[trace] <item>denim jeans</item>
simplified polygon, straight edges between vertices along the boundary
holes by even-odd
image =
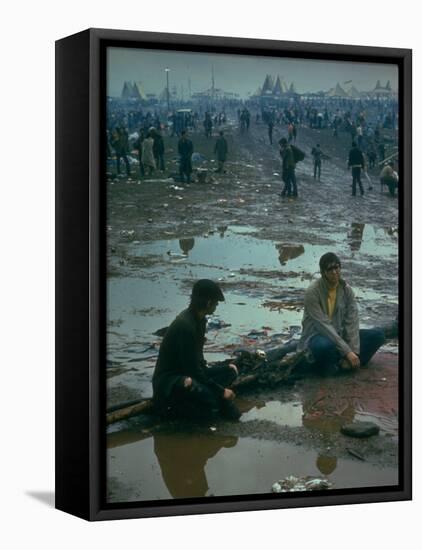
[[[336,365],[341,358],[340,354],[336,347],[335,343],[327,337],[320,335],[314,335],[309,342],[309,347],[318,367],[328,367]],[[360,343],[360,351],[359,355],[361,364],[364,365],[368,363],[372,357],[385,341],[384,330],[377,328],[372,329],[362,329],[359,331]]]
[[[293,193],[293,196],[297,196],[297,186],[294,168],[285,168],[283,172],[282,178],[284,182],[284,186],[282,192],[282,196],[291,196]]]

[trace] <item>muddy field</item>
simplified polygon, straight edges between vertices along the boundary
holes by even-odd
[[[274,131],[274,146],[270,146],[265,125],[252,124],[249,132],[241,134],[233,117],[224,129],[230,149],[225,174],[216,174],[213,153],[215,137],[209,140],[197,132],[191,135],[195,150],[207,159],[193,166],[206,172],[206,183],[198,183],[194,172],[190,186],[172,179],[177,172],[177,138],[165,137],[167,171],[140,180],[135,162],[130,177],[116,178],[114,164],[110,161],[107,183],[108,210],[107,225],[108,277],[107,405],[151,396],[151,377],[161,339],[153,333],[169,324],[178,312],[186,307],[192,282],[204,277],[219,281],[227,298],[209,321],[205,354],[209,362],[225,359],[239,349],[266,350],[296,337],[300,329],[304,291],[317,274],[319,256],[332,250],[342,258],[343,276],[353,287],[358,299],[362,328],[382,325],[396,317],[398,297],[398,201],[379,189],[378,169],[369,173],[374,189],[364,180],[365,197],[351,197],[351,176],[346,163],[351,138],[342,133],[336,140],[329,130],[298,129],[297,144],[308,155],[297,167],[299,199],[281,199],[281,167],[277,142],[282,135],[277,126]],[[239,424],[220,423],[215,426],[180,425],[151,425],[148,419],[137,418],[111,426],[108,435],[108,497],[110,502],[270,492],[273,482],[287,476],[326,475],[336,488],[393,485],[397,483],[398,400],[397,343],[388,342],[368,367],[348,376],[304,379],[291,386],[242,396],[238,403],[243,413]],[[343,436],[339,430],[345,422],[370,419],[381,427],[380,435],[363,440]],[[310,149],[318,142],[330,158],[322,164],[321,182],[314,181]]]

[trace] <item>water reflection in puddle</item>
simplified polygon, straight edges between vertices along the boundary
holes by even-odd
[[[126,276],[109,278],[107,288],[108,329],[107,338],[108,365],[115,370],[110,371],[110,387],[124,384],[139,390],[142,397],[150,394],[150,378],[160,340],[153,332],[170,324],[176,315],[187,306],[191,282],[200,278],[209,278],[221,281],[225,286],[226,301],[218,306],[217,318],[227,324],[224,329],[208,331],[206,351],[209,360],[219,360],[227,357],[225,349],[228,345],[245,346],[245,335],[254,330],[261,330],[264,326],[268,335],[283,333],[287,335],[291,327],[301,325],[303,293],[317,270],[319,258],[329,248],[334,248],[343,258],[349,258],[352,250],[353,261],[360,265],[377,260],[397,264],[397,234],[394,228],[379,228],[354,222],[326,235],[333,241],[332,247],[325,245],[265,240],[256,237],[257,229],[249,226],[225,226],[202,236],[142,243],[126,243]],[[393,310],[397,303],[397,281],[390,278],[380,286],[382,273],[372,280],[362,279],[361,285],[353,285],[358,300],[365,308],[371,303],[376,307],[368,309],[362,317],[363,324],[371,325],[379,321],[376,308],[380,303]],[[152,261],[143,262],[146,257]],[[280,279],[278,273],[286,276]]]
[[[246,410],[246,403],[248,403],[248,410],[242,414],[241,419],[242,422],[246,422],[254,420],[263,420],[273,422],[279,425],[294,427],[298,427],[302,426],[302,418],[303,412],[302,405],[299,401],[284,403],[277,401],[269,401],[259,403],[250,408],[251,403],[239,401],[238,405],[241,411]]]
[[[130,437],[125,443],[121,435],[118,443],[109,435],[108,456],[108,502],[116,502],[196,497],[270,493],[273,482],[290,475],[303,476],[308,475],[317,476],[321,474],[328,475],[335,488],[345,488],[390,485],[397,484],[397,469],[388,467],[379,468],[355,460],[339,459],[328,454],[320,454],[292,445],[247,437],[222,436],[214,434],[159,434],[143,439],[141,435],[137,441]]]

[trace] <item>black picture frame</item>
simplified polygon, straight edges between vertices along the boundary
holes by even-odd
[[[412,50],[324,44],[97,29],[89,29],[56,42],[56,508],[88,520],[101,520],[346,504],[406,500],[412,499],[411,330],[411,241],[412,121]],[[234,54],[396,64],[399,70],[400,150],[400,176],[399,243],[400,399],[399,483],[396,487],[320,492],[305,495],[291,494],[281,499],[277,495],[241,496],[219,498],[110,505],[106,504],[104,497],[105,400],[101,368],[105,351],[105,192],[102,185],[103,167],[101,162],[104,144],[101,139],[105,132],[104,99],[104,76],[105,48],[112,45],[146,48]]]

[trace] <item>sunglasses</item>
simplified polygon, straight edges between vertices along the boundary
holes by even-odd
[[[326,270],[327,271],[329,272],[330,271],[340,270],[341,269],[341,265],[339,264],[334,264],[332,265],[327,267]]]

